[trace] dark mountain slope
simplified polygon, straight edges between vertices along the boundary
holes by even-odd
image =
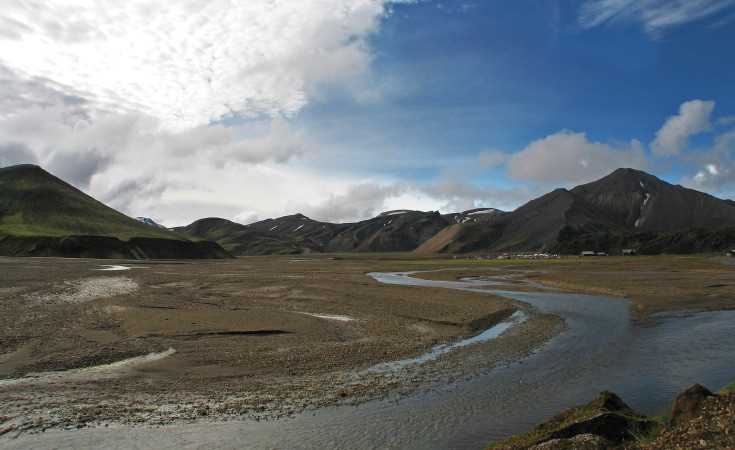
[[[182,236],[165,229],[150,226],[129,217],[105,205],[38,167],[30,164],[0,168],[0,254],[7,255],[120,257],[127,258],[193,258],[226,257],[226,253],[216,244],[191,242]]]
[[[623,248],[636,248],[645,253],[710,251],[723,249],[735,244],[732,231],[735,227],[735,203],[693,190],[669,184],[647,173],[631,169],[619,169],[600,180],[576,187],[572,190],[558,189],[528,203],[509,213],[494,215],[480,224],[460,223],[444,230],[418,248],[417,252],[444,252],[448,253],[526,251],[546,251],[566,253],[576,253],[583,250],[618,251]]]
[[[569,191],[562,189],[558,189],[520,207],[513,212],[502,214],[497,214],[491,219],[478,223],[462,223],[452,227],[453,232],[451,237],[446,231],[436,236],[416,250],[420,253],[427,253],[439,247],[441,252],[452,253],[461,253],[483,251],[506,251],[545,250],[554,245],[561,231],[566,227],[572,226],[576,229],[591,232],[609,229],[615,225],[596,215],[594,210]],[[438,239],[444,241],[443,245],[437,243]]]
[[[327,251],[340,252],[347,251],[372,252],[412,251],[446,227],[451,223],[448,219],[437,212],[403,211],[397,211],[382,214],[375,218],[352,224],[345,224],[330,241],[326,247]]]
[[[174,229],[178,232],[195,239],[204,239],[216,241],[225,249],[235,255],[295,254],[306,253],[314,251],[321,251],[320,243],[311,241],[308,237],[295,234],[290,235],[286,233],[277,231],[278,225],[266,225],[262,222],[245,226],[222,218],[208,218],[199,220],[187,226]],[[265,222],[276,222],[272,218]]]
[[[302,214],[296,214],[273,219],[268,219],[247,225],[250,228],[262,232],[276,233],[297,242],[301,242],[307,249],[318,251],[323,251],[334,236],[349,225],[324,222],[314,220]]]
[[[315,252],[376,252],[411,251],[451,223],[449,219],[435,212],[397,211],[382,214],[375,218],[355,223],[338,224],[316,221],[300,214],[265,220],[246,225],[242,225],[223,219],[212,218],[199,220],[187,226],[174,229],[182,234],[193,238],[215,240],[227,250],[237,255],[282,254],[293,254]]]
[[[647,173],[632,169],[618,169],[611,174],[597,181],[576,187],[572,191],[610,220],[631,229],[649,231],[673,231],[699,227],[704,228],[720,227],[724,224],[735,224],[735,207],[731,201],[722,200],[707,194],[680,186],[667,183]]]

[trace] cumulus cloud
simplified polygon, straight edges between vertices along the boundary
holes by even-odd
[[[579,15],[579,23],[586,28],[591,28],[609,23],[624,22],[639,22],[649,34],[656,36],[670,28],[691,22],[710,18],[735,6],[735,0],[588,0],[582,5]]]
[[[339,193],[331,195],[326,201],[300,209],[307,215],[316,219],[335,222],[351,222],[374,217],[384,211],[404,209],[427,211],[439,211],[443,213],[459,212],[480,207],[491,207],[509,210],[514,208],[528,199],[532,192],[525,188],[501,189],[490,187],[480,187],[464,182],[439,179],[429,183],[412,183],[388,181],[365,181],[351,185]]]
[[[521,151],[512,155],[508,162],[508,174],[515,179],[539,182],[556,182],[563,183],[588,181],[605,175],[619,167],[643,168],[647,165],[644,151],[640,141],[634,140],[626,145],[613,145],[590,141],[585,133],[577,133],[569,131],[563,131],[533,142]]]
[[[0,167],[19,164],[33,164],[37,163],[37,158],[34,152],[25,146],[24,145],[10,142],[11,143],[0,144]]]
[[[179,128],[201,125],[224,116],[287,115],[297,112],[306,104],[310,84],[347,79],[363,71],[370,61],[370,52],[365,39],[377,27],[385,9],[384,0],[331,0],[309,1],[259,0],[240,2],[226,0],[185,0],[173,2],[160,0],[101,1],[69,0],[54,1],[30,0],[3,5],[0,16],[0,64],[19,75],[22,83],[34,83],[41,89],[49,89],[84,99],[109,111],[128,113],[141,113],[159,120],[164,126]]]
[[[657,133],[656,137],[651,146],[655,155],[666,156],[679,154],[686,146],[690,137],[697,134],[708,131],[712,128],[710,117],[715,107],[715,101],[692,100],[682,104],[678,114],[669,118]]]
[[[718,192],[723,190],[732,189],[735,185],[735,130],[730,130],[717,136],[711,149],[697,156],[695,163],[699,167],[694,175],[684,178],[683,184],[702,190],[706,190]]]
[[[158,119],[138,114],[95,114],[93,118],[69,105],[45,108],[31,108],[0,121],[0,162],[4,165],[20,162],[37,162],[56,175],[80,188],[90,188],[94,177],[104,177],[114,173],[127,173],[124,178],[116,177],[120,183],[137,186],[155,173],[176,171],[194,176],[192,165],[204,164],[219,167],[236,162],[255,164],[270,162],[284,162],[304,152],[307,145],[307,139],[300,130],[294,128],[284,119],[266,119],[255,122],[246,135],[241,135],[241,130],[220,125],[202,126],[179,131],[163,129]],[[132,203],[127,197],[146,195],[146,191],[136,192],[130,189],[118,191],[119,187],[98,182],[96,194],[105,199],[111,198],[118,207],[126,208]],[[156,194],[162,192],[161,187],[147,193]]]
[[[10,69],[0,64],[0,109],[0,120],[7,118],[31,108],[37,108],[52,107],[57,105],[80,106],[85,103],[83,99],[77,96],[73,89],[67,89],[64,93],[61,88],[46,80],[38,80],[30,78],[25,79]]]
[[[338,222],[348,222],[373,217],[386,210],[386,203],[389,198],[397,196],[407,191],[407,187],[396,184],[383,185],[373,182],[364,182],[349,187],[346,191],[338,194],[332,194],[329,198],[317,205],[311,205],[304,208],[304,214],[319,220]]]
[[[305,131],[294,126],[291,117],[319,95],[323,86],[339,86],[358,97],[376,97],[367,80],[372,54],[367,40],[390,10],[390,3],[410,3],[410,0],[255,0],[239,2],[228,0],[132,0],[127,2],[80,0],[31,0],[3,5],[0,21],[0,166],[33,161],[128,215],[146,215],[168,225],[181,224],[203,216],[215,215],[230,218],[262,218],[319,204],[338,192],[347,192],[357,181],[349,177],[327,177],[289,163],[316,148]],[[335,215],[359,217],[372,211],[366,197],[361,208]]]
[[[534,195],[540,193],[524,187],[503,189],[494,187],[482,187],[454,180],[440,180],[436,182],[419,188],[423,194],[437,202],[438,206],[434,208],[443,212],[459,212],[482,207],[490,207],[505,210],[511,210],[526,201]]]

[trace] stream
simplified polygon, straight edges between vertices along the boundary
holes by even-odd
[[[558,315],[564,319],[567,328],[531,355],[508,365],[499,366],[471,379],[413,395],[400,400],[377,400],[358,406],[341,406],[306,412],[293,418],[267,422],[238,422],[185,424],[162,427],[116,427],[70,431],[52,431],[11,441],[0,441],[0,448],[40,448],[273,449],[481,449],[491,442],[525,430],[571,406],[588,402],[602,390],[613,390],[635,409],[650,414],[667,410],[676,394],[696,382],[717,390],[735,378],[735,311],[657,315],[643,321],[631,321],[628,300],[553,292],[519,292],[499,291],[493,279],[475,279],[453,282],[424,280],[411,277],[409,273],[374,273],[369,275],[382,283],[491,293],[527,303],[539,311]]]

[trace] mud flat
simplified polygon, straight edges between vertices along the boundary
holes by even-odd
[[[645,319],[633,320],[628,300],[550,291],[498,291],[499,284],[487,279],[430,281],[393,273],[397,270],[441,268],[449,262],[362,258],[322,261],[284,273],[284,260],[253,259],[243,274],[254,297],[248,304],[237,303],[231,297],[209,298],[199,290],[182,304],[162,295],[156,303],[151,298],[135,299],[149,317],[152,311],[168,312],[171,307],[189,321],[202,302],[228,306],[227,318],[235,311],[259,311],[249,330],[280,330],[287,333],[213,337],[213,323],[185,334],[162,319],[151,324],[159,328],[158,337],[142,339],[150,344],[178,343],[176,354],[130,377],[78,385],[72,390],[0,391],[1,403],[15,409],[10,416],[31,418],[34,411],[56,411],[56,415],[23,422],[0,440],[6,448],[114,448],[142,442],[149,448],[399,448],[404,449],[477,448],[528,429],[561,410],[590,400],[603,388],[617,392],[641,413],[655,413],[669,404],[675,394],[695,381],[717,386],[735,378],[731,362],[735,356],[735,312],[649,314]],[[361,373],[377,364],[414,357],[441,345],[472,337],[509,317],[519,309],[532,315],[491,341],[453,350],[436,360],[366,377]],[[232,352],[215,358],[177,359],[189,354],[187,343],[208,347],[209,341]],[[246,338],[259,357],[242,357],[251,371],[246,372],[231,363],[239,354],[227,345],[230,338],[241,348]],[[187,293],[194,278],[190,272],[179,279],[157,280],[156,289]],[[345,322],[302,316],[299,311],[342,315],[361,319]],[[381,284],[364,276],[378,270],[393,278],[394,285]],[[99,306],[130,307],[130,298],[96,300]],[[64,431],[60,427],[111,423],[115,427]],[[144,293],[152,270],[133,272]],[[237,273],[234,266],[220,266],[209,273]],[[243,292],[243,280],[234,280],[229,292]],[[238,316],[239,331],[248,324],[247,315]],[[289,417],[268,421],[248,420],[285,415]],[[221,289],[222,277],[207,288]],[[51,425],[47,433],[18,432],[38,430]],[[273,266],[273,275],[256,268]],[[121,330],[138,330],[123,321]],[[269,376],[275,384],[263,386]],[[177,337],[161,338],[166,331]],[[563,332],[557,317],[564,318]]]
[[[6,435],[14,438],[42,430],[127,424],[145,425],[205,421],[273,419],[338,404],[358,404],[385,397],[397,398],[480,373],[496,364],[529,353],[561,329],[558,318],[530,312],[523,304],[486,292],[465,292],[386,285],[365,275],[382,264],[358,259],[350,262],[315,258],[308,264],[283,264],[284,258],[249,258],[215,263],[145,262],[145,266],[126,261],[101,267],[97,261],[28,259],[4,260],[11,276],[1,293],[5,332],[0,337],[7,352],[0,354],[0,416],[11,417]],[[124,275],[101,276],[100,268],[124,269]],[[38,279],[38,266],[50,268],[46,278]],[[509,320],[521,307],[525,310],[522,320]],[[390,370],[369,370],[381,366]]]

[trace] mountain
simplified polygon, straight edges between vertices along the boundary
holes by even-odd
[[[632,169],[618,169],[611,174],[597,181],[576,187],[570,191],[582,199],[611,221],[629,229],[649,231],[672,231],[690,228],[705,228],[720,227],[724,224],[735,224],[735,207],[731,201],[722,200],[702,192],[667,183],[650,174]]]
[[[346,225],[317,221],[310,218],[302,214],[295,214],[272,219],[268,219],[250,224],[248,228],[262,232],[266,232],[275,234],[294,243],[302,249],[302,253],[307,252],[316,251],[320,252],[326,250],[329,243],[334,236],[347,226]]]
[[[151,218],[143,217],[136,217],[135,219],[140,222],[147,225],[151,226],[155,228],[164,229],[168,229],[164,226],[159,224],[152,219]]]
[[[229,256],[218,245],[210,242],[193,242],[180,235],[165,229],[153,227],[126,216],[89,196],[37,166],[31,165],[18,165],[0,168],[0,254],[16,256],[79,256],[125,258],[208,258]]]
[[[537,251],[576,253],[585,250],[616,252],[624,248],[635,248],[644,253],[709,251],[724,249],[735,243],[735,204],[692,189],[672,185],[644,172],[631,169],[619,169],[602,179],[567,190],[558,189],[531,201],[510,213],[498,214],[481,224],[459,223],[445,229],[416,249],[417,253],[443,253]]]
[[[374,218],[359,222],[345,225],[329,242],[326,247],[327,251],[340,252],[356,251],[361,252],[379,252],[410,251],[429,239],[449,224],[448,220],[437,212],[429,212],[402,210],[384,213]]]
[[[196,239],[204,239],[218,242],[221,246],[234,255],[241,256],[246,255],[295,254],[312,252],[318,245],[311,246],[309,242],[302,239],[289,237],[286,233],[276,232],[277,225],[271,226],[272,230],[262,226],[247,226],[224,219],[218,218],[207,218],[198,220],[187,226],[174,228],[180,234]]]
[[[354,223],[335,224],[317,221],[298,214],[242,225],[222,219],[205,219],[178,229],[180,233],[193,238],[215,240],[234,254],[292,254],[314,252],[375,252],[414,251],[418,253],[490,253],[539,251],[574,254],[585,250],[619,252],[624,248],[633,248],[642,253],[682,253],[716,251],[735,247],[735,202],[667,183],[648,173],[631,169],[618,169],[602,179],[570,189],[557,189],[531,201],[510,212],[489,208],[479,208],[452,214],[406,210],[387,211],[373,218]]]
[[[435,212],[426,212],[402,210],[386,212],[374,218],[354,223],[337,224],[317,221],[300,214],[265,220],[247,225],[238,224],[225,219],[215,218],[202,219],[184,227],[175,228],[175,231],[192,238],[214,240],[235,255],[292,254],[318,252],[376,252],[411,251],[451,223],[450,219]]]

